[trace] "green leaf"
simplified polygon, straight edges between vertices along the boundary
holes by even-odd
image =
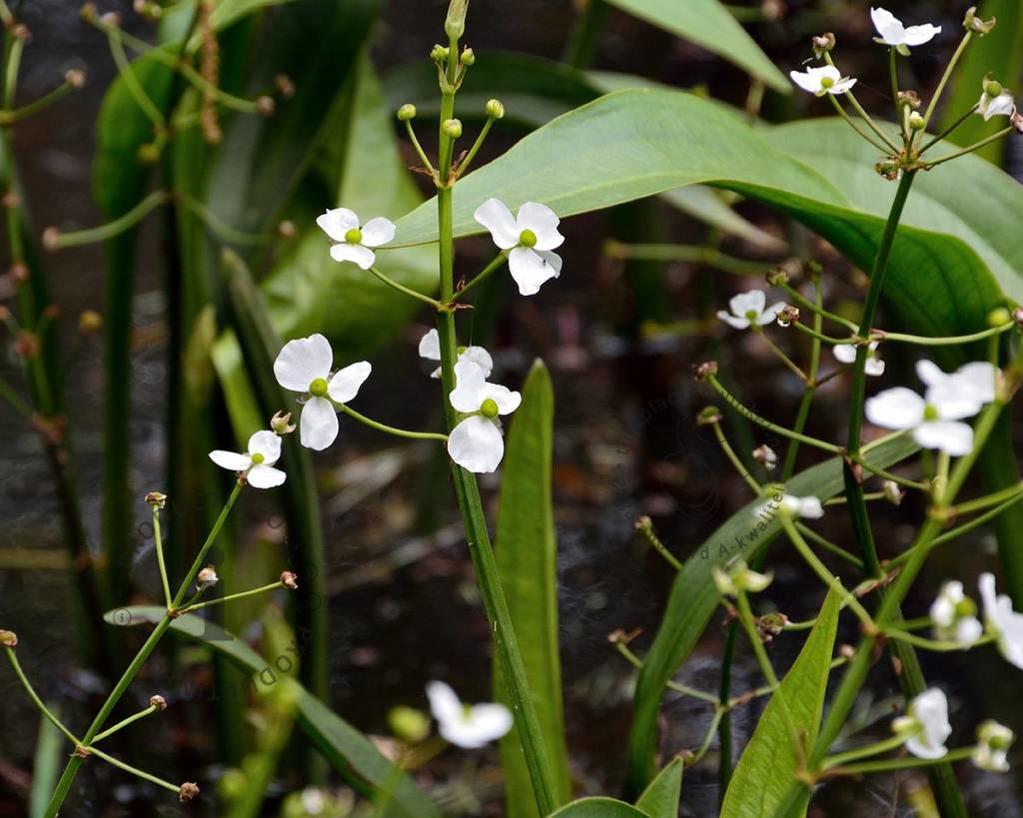
[[[552,503],[552,447],[554,400],[548,371],[541,361],[535,362],[522,390],[522,402],[509,431],[504,462],[496,537],[496,561],[528,679],[533,695],[548,757],[563,803],[571,796],[564,725],[558,633],[556,542]],[[505,779],[508,818],[538,815],[534,800],[528,797],[532,787],[517,731],[513,729],[500,743]],[[510,704],[498,674],[495,660],[495,685],[499,701]]]
[[[791,90],[791,84],[719,0],[607,0],[613,5],[684,39],[691,41],[739,66],[777,91],[788,94]]]
[[[608,797],[589,797],[572,802],[550,814],[549,818],[651,818],[650,814],[639,809],[627,803]]]
[[[817,621],[799,655],[765,709],[749,742],[735,769],[722,806],[721,818],[759,818],[772,815],[785,799],[799,765],[795,740],[782,709],[787,705],[795,728],[806,737],[804,747],[812,746],[820,726],[840,608],[840,595],[832,589],[828,595],[818,616]]]
[[[988,73],[1011,90],[1017,90],[1023,67],[1023,6],[1016,0],[985,0],[978,4],[978,17],[982,19],[997,17],[997,24],[992,33],[981,38],[975,36],[955,73],[953,92],[947,103],[939,131],[949,127],[979,101],[983,79]],[[1007,125],[1005,117],[996,117],[986,123],[980,115],[973,115],[949,138],[957,144],[967,146],[993,134]],[[978,154],[1000,165],[1005,152],[1007,139],[983,147]]]
[[[562,216],[588,212],[700,182],[730,189],[794,216],[831,242],[861,267],[869,270],[895,188],[872,172],[876,157],[870,148],[839,120],[818,120],[761,131],[749,127],[718,106],[682,92],[634,90],[607,95],[531,133],[503,156],[459,181],[454,191],[456,236],[482,232],[471,214],[482,201],[495,194],[513,208],[529,200],[545,202]],[[969,332],[985,327],[988,311],[1001,303],[1002,295],[1023,301],[1023,278],[1019,275],[1016,214],[1023,211],[1023,187],[983,160],[967,157],[923,175],[915,186],[892,252],[886,295],[915,332],[935,334]],[[398,226],[398,242],[409,244],[436,240],[432,203],[402,218]]]
[[[719,602],[712,576],[713,568],[739,557],[748,560],[775,537],[781,529],[778,519],[762,520],[755,513],[763,501],[754,500],[735,513],[706,540],[687,560],[675,579],[664,616],[637,680],[634,723],[630,737],[629,787],[639,792],[653,777],[656,718],[665,686],[689,655],[708,624]],[[844,491],[841,459],[833,458],[797,474],[786,486],[786,492],[799,496],[814,495],[825,501]],[[885,468],[906,458],[918,449],[909,438],[893,437],[879,444],[868,453],[869,462],[881,468]]]
[[[681,759],[676,757],[666,766],[660,772],[643,793],[637,802],[636,806],[653,818],[677,818],[679,810],[683,772],[683,764]]]
[[[37,738],[33,764],[31,788],[29,795],[28,813],[30,818],[42,818],[45,812],[60,775],[65,753],[63,734],[46,717],[42,715]],[[60,717],[60,708],[58,704],[50,702],[48,706],[51,712]]]
[[[435,805],[418,789],[407,775],[385,758],[367,738],[300,685],[298,691],[298,711],[300,724],[328,760],[349,782],[363,790],[390,791],[392,795],[390,815],[411,818],[439,818],[440,814]],[[273,663],[267,661],[246,644],[214,623],[186,613],[171,624],[171,632],[197,640],[233,661],[241,668],[253,674],[252,681],[257,688],[267,689],[277,682],[278,674]],[[167,612],[158,606],[133,606],[108,612],[104,618],[109,624],[122,625],[156,624]]]

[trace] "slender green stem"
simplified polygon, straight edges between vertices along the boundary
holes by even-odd
[[[1012,329],[1017,325],[1013,320],[1004,324],[971,334],[956,336],[945,336],[931,337],[900,333],[883,332],[883,340],[886,342],[890,341],[903,342],[917,345],[930,346],[961,345],[999,335]]]
[[[90,743],[90,748],[95,746],[96,743],[110,736],[133,723],[155,712],[159,709],[153,705],[150,706],[124,719],[113,726],[97,734]]]
[[[860,343],[864,340],[857,337],[849,337],[841,338],[824,334],[817,329],[808,327],[796,321],[794,325],[798,330],[818,341],[823,341],[835,345],[855,345]]]
[[[901,121],[904,142],[908,143],[910,140],[910,134],[907,126],[905,110],[909,110],[907,106],[902,106],[899,101],[898,71],[897,68],[897,53],[895,47],[889,47],[889,70],[892,94],[892,99],[896,109],[897,116]]]
[[[281,588],[285,587],[282,582],[279,581],[245,591],[227,595],[219,598],[196,604],[188,604],[175,610],[176,615],[181,615],[232,601],[265,593]]]
[[[227,243],[242,246],[263,246],[273,241],[273,237],[267,234],[252,234],[237,229],[229,225],[222,220],[205,204],[183,193],[178,193],[173,197],[201,221],[211,232]]]
[[[978,106],[975,106],[958,118],[953,124],[921,146],[918,151],[918,155],[923,155],[929,148],[945,139],[972,116],[978,112]]]
[[[853,458],[853,462],[875,475],[904,487],[926,492],[931,488],[928,484],[903,477],[881,468],[874,465],[861,456]]]
[[[1018,483],[988,495],[963,502],[949,508],[950,516],[966,514],[985,509],[1002,503],[1008,500],[1018,499],[1023,492],[1023,483]]]
[[[180,793],[181,787],[135,767],[124,762],[90,745],[88,748],[88,753],[101,759],[109,764],[133,775],[137,777],[174,793]]]
[[[906,740],[904,736],[894,736],[888,739],[827,757],[822,763],[821,768],[825,770],[864,758],[898,749],[904,745]]]
[[[733,466],[737,473],[741,476],[757,497],[762,497],[764,493],[764,489],[760,484],[749,472],[743,463],[729,443],[719,422],[714,422],[712,425],[715,436],[720,447]]]
[[[887,148],[894,155],[899,155],[900,149],[874,121],[859,102],[854,93],[850,89],[844,95],[862,119],[881,140]],[[829,65],[837,68],[834,63],[830,53],[824,53],[825,62]],[[827,95],[834,98],[834,95]],[[849,119],[850,123],[853,121]]]
[[[822,536],[808,526],[800,522],[796,521],[795,526],[799,533],[808,539],[813,541],[826,550],[841,558],[861,571],[863,570],[863,561],[841,547]]]
[[[165,600],[166,607],[170,610],[172,602],[172,596],[165,561],[165,557],[163,549],[159,510],[158,504],[154,502],[152,512],[155,547],[159,572]]]
[[[838,324],[844,327],[855,334],[858,330],[858,326],[852,321],[825,309],[817,303],[806,298],[798,290],[787,283],[783,283],[779,285],[790,297],[790,298],[802,306],[821,316],[826,319]]]
[[[502,251],[484,267],[484,269],[471,280],[455,292],[452,298],[453,303],[462,299],[466,293],[486,280],[503,265],[507,258],[510,251]]]
[[[7,400],[15,410],[30,422],[33,420],[33,411],[27,402],[25,402],[13,387],[4,379],[0,378],[0,396]]]
[[[821,344],[819,338],[815,338],[811,343],[811,350],[808,377],[793,426],[793,431],[800,433],[804,432],[817,387],[816,382],[818,377],[821,357]],[[799,449],[799,441],[789,440],[781,474],[782,481],[787,482],[794,473]],[[818,309],[822,309],[823,299],[823,292],[819,282],[815,282],[815,303]],[[814,334],[820,334],[824,317],[815,309],[814,314]],[[804,327],[798,321],[794,323],[799,329]]]
[[[968,759],[973,755],[974,747],[954,749],[940,759],[929,759],[910,757],[872,762],[868,762],[833,768],[829,771],[829,775],[845,775],[854,776],[872,773],[926,767],[938,764],[951,763]]]
[[[387,425],[371,419],[351,408],[346,404],[336,404],[343,412],[369,427],[382,432],[403,438],[419,440],[434,440],[442,442],[446,442],[448,438],[445,434],[429,432],[419,432],[401,429]]]
[[[651,521],[647,518],[642,518],[636,525],[637,530],[641,532],[647,540],[663,559],[677,571],[681,571],[683,567],[682,563],[671,553],[657,535],[653,529]]]
[[[368,271],[388,286],[408,296],[427,304],[433,308],[439,310],[443,306],[440,302],[424,294],[403,285],[392,279],[385,274],[378,270],[375,266],[371,266]]]
[[[68,94],[74,88],[70,83],[64,82],[43,96],[20,108],[12,110],[0,110],[0,127],[9,126],[25,119],[52,105]]]
[[[423,164],[425,169],[429,172],[432,177],[436,178],[437,172],[420,143],[413,127],[411,120],[405,120],[405,127],[410,140],[420,160]]]
[[[811,385],[812,381],[794,361],[782,350],[777,345],[763,329],[756,325],[752,325],[751,329],[759,335],[772,351],[777,358],[792,372],[806,384]]]
[[[95,243],[113,238],[137,224],[147,215],[158,207],[170,201],[171,195],[164,191],[153,191],[132,208],[116,219],[94,228],[59,234],[53,239],[53,245],[55,249],[64,249],[71,247]]]
[[[934,640],[912,634],[902,629],[885,626],[883,630],[886,637],[899,640],[920,648],[935,652],[950,652],[961,651],[974,646],[990,643],[996,638],[992,635],[983,637],[975,642],[968,645],[953,641],[943,640]]]
[[[45,704],[36,692],[21,667],[14,648],[7,647],[5,651],[9,661],[19,680],[38,710],[74,745],[78,746],[80,742]]]
[[[623,260],[673,261],[698,264],[716,268],[724,272],[740,276],[764,276],[777,266],[771,263],[746,260],[725,254],[716,247],[703,245],[659,244],[654,243],[642,244],[627,244],[611,240],[605,243],[605,253],[611,258]]]
[[[162,131],[165,126],[164,116],[149,96],[139,81],[125,51],[121,39],[112,32],[107,32],[108,42],[112,57],[119,73],[125,82],[125,86],[136,103],[158,131]]]
[[[831,94],[827,94],[828,97],[836,111],[853,129],[858,135],[884,154],[888,154],[895,149],[893,144],[885,144],[871,136],[868,132],[861,128],[847,113],[835,95]]]
[[[926,168],[931,169],[949,161],[953,160],[976,151],[985,146],[1001,139],[1015,131],[1015,127],[1011,125],[994,134],[958,151],[931,161],[926,162]]]
[[[172,601],[172,607],[176,609],[180,606],[204,564],[208,553],[215,543],[244,486],[243,482],[237,480],[226,502],[198,553]]]
[[[488,117],[477,138],[466,156],[459,163],[456,170],[458,177],[464,176],[468,171],[479,150],[482,146],[495,120],[491,117]]]
[[[718,697],[713,694],[675,682],[670,682],[669,688],[684,695],[704,701],[717,707],[719,705]],[[617,650],[631,665],[637,669],[642,669],[643,665],[642,661],[627,645],[623,640],[618,640],[614,643]]]
[[[957,63],[961,57],[972,37],[972,31],[966,30],[957,48],[945,69],[941,78],[931,98],[925,111],[924,118],[925,126],[930,123],[932,116]]]

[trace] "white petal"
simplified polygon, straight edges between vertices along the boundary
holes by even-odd
[[[925,404],[923,398],[908,388],[896,387],[884,391],[866,401],[865,406],[865,414],[868,420],[875,425],[890,429],[899,430],[909,429],[919,424],[923,418]]]
[[[932,745],[925,742],[925,738],[921,736],[916,736],[907,740],[905,745],[908,751],[913,755],[919,758],[928,759],[936,759],[944,757],[947,753],[947,748],[943,745]]]
[[[504,446],[501,431],[495,423],[479,415],[473,415],[460,422],[450,433],[447,446],[449,454],[454,462],[473,473],[489,473],[496,470],[503,456]]]
[[[899,45],[905,42],[905,29],[901,21],[896,18],[888,10],[881,8],[871,8],[871,15],[872,20],[882,42],[888,45]]]
[[[749,319],[736,317],[724,310],[719,310],[717,313],[717,317],[736,329],[745,329],[751,326]]]
[[[281,438],[272,431],[263,430],[253,434],[248,441],[248,449],[249,455],[262,454],[264,465],[271,466],[279,460],[281,452]]]
[[[984,404],[992,402],[996,396],[996,389],[998,368],[988,362],[979,361],[965,364],[952,375],[970,391],[977,400]]]
[[[467,738],[473,743],[460,745],[469,748],[479,747],[504,736],[511,729],[513,722],[512,713],[502,704],[485,703],[472,706],[464,717],[465,726],[462,732],[463,740]]]
[[[256,488],[265,489],[276,487],[282,485],[286,479],[286,474],[281,470],[265,464],[257,464],[250,469],[246,476],[247,483]]]
[[[827,92],[833,95],[840,95],[846,93],[857,84],[857,79],[847,77],[836,81],[831,87],[827,89]]]
[[[210,459],[217,465],[228,470],[238,472],[245,471],[251,464],[251,458],[246,454],[232,452],[221,450],[214,450],[209,453]]]
[[[819,79],[815,77],[808,72],[804,72],[790,71],[790,77],[796,85],[808,92],[816,94],[821,88]]]
[[[330,250],[331,257],[338,262],[344,262],[348,261],[357,264],[362,270],[367,270],[375,263],[375,253],[368,248],[360,244],[340,243],[332,246]]]
[[[388,219],[381,217],[377,217],[368,221],[362,228],[362,244],[368,247],[377,247],[389,243],[394,239],[395,233],[395,224]]]
[[[1008,93],[1004,93],[992,99],[985,98],[985,102],[981,107],[980,112],[983,116],[984,120],[987,121],[996,116],[1011,116],[1016,112],[1016,107],[1014,99],[1012,95]]]
[[[426,691],[430,704],[432,715],[439,722],[443,722],[461,719],[463,715],[463,705],[451,687],[444,682],[432,681],[426,686]]]
[[[545,205],[533,202],[527,202],[520,207],[517,218],[517,225],[520,235],[523,230],[530,229],[535,235],[537,240],[534,249],[541,251],[549,251],[555,249],[563,244],[564,238],[557,229],[560,220],[553,210]]]
[[[765,326],[771,323],[775,320],[782,309],[786,306],[785,302],[778,302],[766,308],[757,319],[756,322],[759,326]]]
[[[338,433],[338,420],[333,406],[328,400],[318,397],[313,397],[302,408],[300,419],[300,440],[303,446],[319,451],[325,449],[333,443]]]
[[[478,346],[468,346],[458,357],[458,361],[467,361],[477,364],[483,371],[485,377],[489,377],[493,369],[493,360],[491,355],[485,348]]]
[[[360,361],[352,364],[339,370],[331,379],[328,385],[328,393],[331,398],[338,403],[347,403],[356,397],[361,386],[370,375],[372,368],[370,363],[366,361]]]
[[[419,342],[418,351],[420,357],[432,361],[437,361],[441,360],[440,344],[438,331],[435,329],[431,329],[423,335]]]
[[[519,232],[514,216],[506,205],[496,198],[491,198],[478,207],[474,214],[474,219],[489,231],[496,245],[502,249],[509,249],[516,246],[519,242]]]
[[[520,294],[525,296],[534,295],[547,280],[558,277],[561,269],[561,260],[559,256],[549,251],[536,251],[532,249],[523,247],[516,247],[510,251],[508,262],[510,273],[518,285]]]
[[[877,357],[868,357],[865,363],[865,375],[877,377],[883,375],[885,371],[885,362]]]
[[[485,376],[482,369],[476,364],[470,361],[457,361],[454,368],[456,384],[449,397],[452,406],[459,412],[478,412],[482,403],[486,397],[484,393],[486,385]]]
[[[359,218],[354,212],[346,208],[338,208],[327,211],[316,219],[316,223],[332,239],[339,242],[345,241],[345,236],[348,231],[359,226]]]
[[[939,386],[947,382],[951,375],[943,371],[935,364],[928,360],[919,360],[916,365],[916,372],[921,381],[929,387]]]
[[[274,373],[279,384],[286,389],[299,392],[306,392],[311,382],[318,378],[328,378],[333,362],[333,354],[329,343],[323,335],[315,334],[306,338],[292,340],[285,344],[274,363]]]
[[[729,304],[730,309],[734,316],[745,318],[749,312],[755,313],[759,316],[763,311],[766,304],[766,296],[763,290],[753,290],[738,294],[730,299]]]
[[[979,620],[975,617],[965,617],[956,625],[956,630],[955,641],[961,644],[966,648],[971,646],[980,639],[983,634],[983,627]]]
[[[506,387],[498,384],[494,384],[486,383],[482,390],[483,400],[490,399],[494,400],[498,407],[498,411],[500,415],[506,415],[515,411],[521,403],[521,396],[519,392],[510,390]]]
[[[855,345],[841,344],[833,347],[832,352],[835,358],[841,363],[850,364],[854,363],[856,358],[857,350]]]
[[[969,425],[956,421],[927,421],[914,428],[913,437],[922,447],[940,450],[951,456],[963,456],[970,453],[973,447],[973,430]]]
[[[922,758],[941,758],[947,751],[943,744],[951,734],[952,729],[948,719],[948,705],[946,695],[939,688],[931,688],[916,696],[911,702],[907,710],[922,728],[921,732],[908,741],[906,745],[910,752]]]
[[[928,42],[941,32],[941,27],[929,23],[924,25],[910,26],[905,28],[903,42],[909,46],[918,46]]]
[[[815,496],[807,496],[809,497],[798,498],[799,505],[798,512],[801,517],[811,519],[818,519],[824,516],[824,509],[819,498]]]

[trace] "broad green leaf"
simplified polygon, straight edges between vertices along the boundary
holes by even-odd
[[[830,669],[841,601],[838,592],[831,590],[818,616],[817,621],[799,655],[765,709],[749,742],[735,769],[722,805],[721,818],[761,818],[772,815],[784,800],[798,768],[797,748],[783,709],[787,705],[794,727],[806,737],[805,747],[812,746],[819,728]]]
[[[722,197],[732,194],[715,190],[704,185],[692,185],[663,193],[661,198],[680,211],[725,233],[733,235],[766,250],[781,251],[785,249],[785,243],[755,225],[740,215],[725,202]]]
[[[735,513],[692,553],[675,579],[664,616],[637,680],[634,723],[630,737],[629,786],[635,791],[641,791],[653,777],[656,718],[665,686],[689,655],[710,621],[719,600],[712,577],[713,568],[740,557],[748,560],[777,536],[781,528],[777,519],[761,520],[756,512],[763,501],[754,500]],[[841,459],[834,458],[797,474],[786,486],[786,492],[798,496],[815,495],[824,501],[844,491]],[[868,455],[870,463],[885,468],[906,458],[918,449],[909,438],[892,437],[872,448]]]
[[[665,766],[657,776],[650,784],[637,801],[636,806],[652,818],[677,818],[679,810],[683,772],[683,764],[681,759],[677,757]]]
[[[613,5],[682,38],[697,44],[743,68],[775,90],[786,93],[791,91],[790,83],[719,0],[607,0]]]
[[[940,130],[949,127],[979,101],[983,79],[989,74],[1011,90],[1018,90],[1023,66],[1023,5],[1017,0],[985,0],[977,4],[979,18],[997,17],[997,24],[992,33],[981,38],[974,37],[954,75],[953,92],[945,105]],[[973,115],[949,139],[962,146],[973,144],[1007,126],[1007,118],[997,117],[986,123],[980,115]],[[999,164],[1006,147],[1006,139],[984,147],[979,151],[980,155]]]
[[[630,804],[608,797],[590,797],[577,800],[551,813],[547,818],[651,818],[650,814]]]
[[[345,721],[303,687],[298,686],[298,708],[300,724],[331,764],[354,785],[364,790],[390,791],[392,796],[390,815],[408,818],[439,818],[440,814],[435,805],[417,788],[409,777],[384,757],[368,738]],[[215,624],[192,614],[186,614],[174,620],[171,626],[173,632],[198,641],[230,659],[241,668],[252,674],[252,683],[258,689],[272,687],[277,681],[279,671],[245,643]],[[157,606],[134,606],[109,612],[104,618],[108,623],[121,626],[158,623],[167,611]]]
[[[825,237],[860,266],[869,270],[895,188],[873,173],[873,150],[838,120],[818,120],[764,131],[751,129],[717,106],[682,92],[634,90],[607,95],[530,134],[499,159],[466,176],[455,188],[454,233],[462,236],[482,232],[471,213],[482,201],[495,194],[513,208],[528,200],[544,202],[565,217],[699,183],[728,188],[790,214]],[[893,249],[885,294],[915,331],[936,335],[985,327],[987,313],[1005,296],[1023,301],[1023,281],[1018,272],[1023,243],[1013,215],[1023,211],[1023,187],[985,161],[968,156],[919,178]],[[435,240],[432,202],[400,220],[397,238],[402,245]]]
[[[548,371],[541,361],[535,362],[522,391],[522,401],[509,431],[504,461],[495,545],[497,564],[526,673],[533,695],[547,753],[562,803],[569,799],[571,792],[565,740],[558,633],[556,542],[552,503],[552,448],[554,399]],[[508,818],[538,815],[534,800],[523,795],[531,792],[531,784],[517,732],[514,728],[500,743],[505,779]],[[498,674],[495,660],[495,685],[499,701],[510,704]]]

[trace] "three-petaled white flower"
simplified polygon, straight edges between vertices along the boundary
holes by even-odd
[[[943,584],[930,609],[930,616],[934,624],[935,637],[940,640],[957,642],[965,650],[980,639],[983,633],[983,627],[976,616],[976,605],[969,597],[965,596],[962,583],[958,581],[949,581]]]
[[[924,398],[906,387],[896,387],[882,392],[866,401],[865,412],[867,419],[875,425],[894,430],[911,430],[915,441],[925,448],[937,449],[951,456],[963,456],[973,449],[973,429],[961,420],[976,415],[984,404],[994,399],[997,369],[983,362],[968,364],[951,374],[945,373],[930,361],[920,361],[917,366],[917,374],[928,387]]]
[[[798,497],[793,495],[784,494],[779,497],[774,495],[769,501],[754,508],[753,513],[754,517],[772,517],[778,510],[782,510],[790,516],[811,519],[818,519],[824,516],[824,509],[820,499],[815,496]]]
[[[472,705],[464,705],[449,685],[434,680],[427,685],[426,690],[432,713],[438,723],[440,735],[451,744],[467,749],[476,749],[502,737],[511,729],[513,722],[512,714],[505,706],[495,703],[484,703]]]
[[[395,238],[395,224],[384,217],[376,217],[361,225],[357,214],[346,208],[338,208],[327,211],[316,220],[319,227],[325,231],[329,237],[338,243],[331,246],[330,253],[333,259],[338,262],[352,261],[365,271],[375,263],[374,249],[388,243]]]
[[[455,366],[456,385],[449,395],[451,405],[460,413],[469,414],[450,432],[446,449],[457,464],[474,473],[489,473],[495,471],[503,458],[504,444],[499,416],[513,413],[521,403],[521,395],[501,385],[487,382],[483,369],[472,361],[458,361]]]
[[[483,371],[485,378],[490,376],[493,368],[493,360],[490,354],[485,348],[478,346],[470,346],[459,349],[457,361],[470,361],[477,364]],[[441,357],[439,335],[436,329],[431,329],[421,337],[418,349],[420,357],[429,361],[440,361]],[[431,378],[441,378],[441,368],[438,367],[431,372]]]
[[[810,67],[804,72],[791,71],[790,76],[794,83],[802,89],[819,97],[829,94],[840,95],[849,91],[857,82],[856,78],[843,77],[837,68],[827,65],[819,67]]]
[[[1004,89],[1001,84],[986,77],[982,84],[982,93],[977,105],[977,113],[981,115],[986,122],[996,116],[1003,116],[1012,117],[1016,112],[1017,108],[1012,93]]]
[[[535,294],[546,281],[559,276],[562,268],[562,258],[552,251],[561,246],[565,238],[558,232],[559,218],[549,207],[529,201],[521,206],[516,217],[504,203],[495,198],[490,198],[477,208],[473,218],[489,231],[495,243],[501,250],[508,251],[509,270],[519,288],[520,294],[526,296]]]
[[[745,561],[740,559],[725,570],[717,566],[713,567],[712,574],[713,580],[718,591],[722,596],[738,597],[740,593],[755,593],[765,590],[771,583],[773,579],[773,573],[760,573],[750,569]]]
[[[883,8],[871,8],[871,17],[879,36],[875,38],[876,42],[896,48],[903,55],[908,54],[909,47],[922,45],[928,42],[941,32],[941,27],[928,24],[907,27],[890,12]]]
[[[751,290],[732,297],[729,302],[730,313],[724,310],[718,310],[717,317],[736,329],[745,329],[754,325],[759,326],[768,325],[776,319],[780,311],[786,306],[785,302],[778,302],[766,308],[766,296],[763,290]]]
[[[985,622],[988,631],[994,635],[999,649],[1005,659],[1018,668],[1023,669],[1023,614],[1013,611],[1011,599],[1006,595],[997,595],[994,574],[984,572],[979,579],[979,589],[983,603]]]
[[[972,761],[978,768],[992,772],[1007,772],[1009,768],[1007,753],[1015,738],[1014,732],[1009,728],[993,720],[986,720],[977,727],[977,744],[972,755]]]
[[[333,353],[328,340],[320,333],[305,338],[292,340],[285,344],[274,363],[274,373],[279,384],[286,389],[308,395],[299,417],[300,439],[303,446],[319,451],[328,447],[337,438],[338,422],[334,403],[345,404],[356,397],[361,386],[371,373],[371,364],[363,360],[343,368],[332,375]]]
[[[868,351],[865,366],[865,373],[869,376],[878,376],[883,375],[886,363],[875,354],[880,342],[871,342],[868,347]],[[835,358],[840,362],[846,364],[854,364],[857,353],[857,346],[849,344],[838,344],[833,347],[832,351]]]
[[[219,466],[232,471],[242,473],[250,486],[263,489],[275,487],[284,483],[287,475],[281,470],[273,467],[281,456],[281,440],[274,432],[264,430],[254,433],[249,439],[246,453],[239,453],[222,450],[215,450],[209,453],[210,459]]]
[[[947,753],[945,742],[951,734],[952,729],[948,719],[948,705],[946,696],[940,689],[930,688],[911,700],[907,709],[907,715],[895,719],[892,724],[892,728],[895,733],[905,738],[905,747],[915,756],[926,759],[935,759],[944,757]]]

